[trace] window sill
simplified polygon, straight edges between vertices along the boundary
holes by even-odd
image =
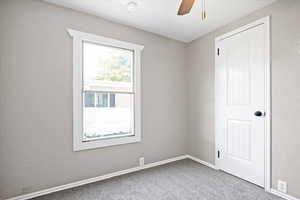
[[[135,136],[126,136],[115,138],[104,139],[98,140],[93,140],[85,142],[81,141],[74,141],[73,148],[74,151],[80,151],[84,150],[100,148],[118,145],[133,143],[139,142],[141,141],[141,137],[137,135],[133,135]]]

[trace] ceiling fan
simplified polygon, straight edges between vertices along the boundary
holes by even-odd
[[[177,15],[185,15],[189,13],[190,13],[191,10],[195,1],[196,0],[182,0],[181,4],[178,11]],[[202,19],[203,20],[207,18],[205,1],[207,0],[202,0],[202,11],[201,15]]]

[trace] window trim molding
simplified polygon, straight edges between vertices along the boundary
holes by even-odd
[[[78,31],[71,29],[67,29],[67,31],[73,39],[73,150],[78,151],[124,144],[139,142],[141,141],[141,53],[144,47],[144,46],[126,42],[105,37],[83,32]],[[83,55],[82,49],[83,41],[93,42],[101,45],[105,45],[110,46],[132,50],[134,53],[133,87],[134,93],[134,135],[132,136],[117,137],[91,141],[87,142],[83,142],[83,133],[82,135],[83,127],[83,110],[82,85],[83,79],[82,75],[83,71],[82,67]]]

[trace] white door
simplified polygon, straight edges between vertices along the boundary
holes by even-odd
[[[265,155],[266,93],[266,66],[267,60],[266,49],[267,41],[265,24],[261,24],[241,31],[216,41],[216,46],[219,51],[216,58],[216,149],[216,161],[217,165],[220,169],[260,186],[264,186]]]

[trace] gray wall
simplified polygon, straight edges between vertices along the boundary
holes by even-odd
[[[272,138],[273,153],[272,160],[273,188],[278,179],[287,180],[289,185],[289,194],[300,198],[299,150],[300,142],[300,116],[300,91],[298,87],[300,83],[300,56],[297,52],[300,45],[300,28],[298,19],[300,19],[300,0],[282,0],[253,14],[217,30],[187,45],[166,38],[67,9],[54,6],[35,0],[0,0],[0,7],[0,153],[0,199],[31,192],[136,166],[140,156],[144,156],[148,163],[187,153],[214,164],[214,38],[228,31],[267,15],[272,15],[272,107],[273,111]],[[72,40],[66,31],[66,27],[145,45],[142,57],[142,66],[143,112],[142,116],[143,136],[142,142],[73,153],[72,148]]]
[[[137,166],[139,157],[144,155],[146,163],[186,154],[186,134],[185,75],[185,44],[136,29],[106,21],[99,18],[34,0],[0,0],[0,7],[0,100],[0,159],[0,199],[26,193],[64,184],[132,167]],[[142,142],[138,143],[78,152],[72,152],[72,40],[66,31],[66,27],[144,45],[145,47],[142,57]]]
[[[300,0],[281,0],[276,3],[215,31],[190,43],[188,47],[187,56],[187,67],[189,118],[188,126],[189,128],[189,137],[188,153],[210,163],[214,163],[214,38],[247,23],[268,15],[272,16],[271,28],[272,34],[272,107],[273,114],[272,129],[272,177],[273,187],[276,188],[276,183],[278,179],[284,180],[288,182],[288,193],[299,198],[300,196],[300,175],[299,171],[300,167],[299,151],[300,145],[300,86],[300,51],[300,28],[299,24],[300,14]]]

